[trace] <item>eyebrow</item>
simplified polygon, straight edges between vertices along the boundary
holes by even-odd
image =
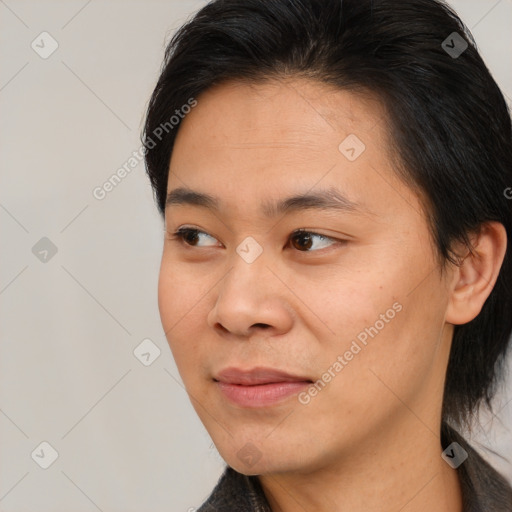
[[[350,200],[334,188],[330,188],[313,192],[309,191],[302,194],[294,195],[276,202],[268,201],[263,201],[261,210],[266,217],[276,217],[283,214],[305,210],[333,211],[339,211],[351,213],[356,213],[360,211],[369,212],[358,203]],[[219,212],[221,204],[220,198],[185,187],[180,187],[170,191],[167,196],[166,203],[166,208],[172,205],[187,205],[205,208],[209,210]]]

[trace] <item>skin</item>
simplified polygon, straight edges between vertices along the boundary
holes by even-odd
[[[474,237],[475,255],[460,247],[463,264],[442,270],[418,196],[396,177],[388,151],[385,111],[377,100],[296,77],[253,84],[225,83],[205,91],[180,127],[170,163],[168,192],[182,186],[219,197],[220,211],[189,205],[169,205],[164,218],[166,231],[159,282],[159,307],[164,330],[181,376],[196,411],[225,461],[240,473],[259,476],[273,511],[461,511],[461,496],[457,473],[441,457],[440,428],[443,387],[454,324],[466,323],[477,315],[495,282],[505,252],[506,235],[502,225],[490,222]],[[270,407],[248,408],[229,403],[212,378],[231,365],[245,370],[264,365],[317,381],[350,347],[357,335],[377,322],[396,302],[403,308],[305,405],[294,395]],[[261,212],[261,203],[332,186],[360,207],[352,211],[319,211],[306,209],[269,219]],[[337,147],[350,134],[355,134],[367,147],[356,160],[350,162]],[[264,250],[250,265],[235,250],[250,235]],[[299,227],[330,238],[312,237],[313,246],[289,239]],[[173,235],[182,225],[205,232],[188,244]],[[260,459],[250,464],[237,454],[249,443]]]

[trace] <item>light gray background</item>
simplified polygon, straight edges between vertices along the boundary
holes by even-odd
[[[157,282],[164,230],[141,162],[101,201],[92,197],[93,188],[100,186],[140,148],[139,136],[145,108],[157,78],[166,42],[179,25],[206,2],[181,0],[122,1],[118,0],[76,0],[70,1],[0,0],[0,116],[2,186],[0,190],[0,217],[2,240],[0,271],[1,335],[0,380],[0,510],[4,512],[122,511],[183,512],[197,508],[210,493],[224,465],[189,403],[164,336],[157,307]],[[485,61],[505,94],[512,98],[511,35],[512,0],[456,0],[452,4],[472,30]],[[482,449],[480,443],[512,459],[512,378],[497,399],[497,417],[485,416],[475,438],[476,446],[512,481],[512,465]],[[50,33],[60,46],[45,60],[30,47],[44,30]],[[133,351],[147,337],[162,353],[148,367],[135,357]],[[31,250],[42,237],[48,237],[59,251],[44,263]],[[59,454],[49,469],[42,469],[35,461],[49,460],[49,450],[38,446],[46,440]]]

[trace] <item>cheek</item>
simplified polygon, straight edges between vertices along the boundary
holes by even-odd
[[[178,314],[177,307],[180,303],[180,297],[183,292],[182,287],[175,287],[175,277],[172,272],[170,266],[163,260],[161,264],[158,285],[158,305],[163,328],[169,340],[169,333],[172,327],[179,317],[176,315]]]
[[[195,320],[191,321],[191,317],[197,316],[197,312],[204,307],[204,301],[208,299],[207,295],[214,283],[208,273],[195,266],[179,262],[164,251],[160,268],[158,284],[158,304],[163,326],[166,332],[171,328],[173,333],[184,325],[189,328],[194,326]]]
[[[194,278],[186,273],[171,261],[162,260],[158,284],[158,304],[162,326],[177,365],[181,372],[181,367],[188,364],[187,361],[194,359],[200,345],[199,330],[206,320],[204,310],[206,297],[205,293],[208,289],[204,290],[199,278]]]
[[[426,259],[416,255],[415,259],[409,258],[376,258],[380,263],[346,275],[342,272],[322,280],[322,286],[308,287],[308,306],[317,307],[318,315],[332,331],[319,347],[321,355],[315,359],[321,363],[315,369],[326,372],[336,361],[338,356],[346,355],[343,370],[337,364],[338,374],[345,373],[346,379],[339,379],[337,385],[347,386],[354,381],[365,381],[365,387],[371,384],[367,379],[376,379],[371,370],[395,386],[402,388],[406,382],[421,379],[429,370],[436,355],[447,302],[446,292],[435,271],[429,273],[431,267]],[[419,265],[412,265],[415,260]]]
[[[381,314],[385,314],[387,310],[392,309],[389,316],[394,316],[393,304],[398,300],[399,290],[396,283],[390,283],[389,272],[382,271],[374,266],[367,270],[350,268],[348,262],[344,270],[336,266],[309,278],[295,277],[292,288],[300,290],[303,298],[305,317],[310,317],[308,310],[314,313],[318,329],[310,326],[321,340],[325,336],[340,349],[359,333],[379,320]]]
[[[341,409],[357,411],[362,414],[377,415],[386,415],[402,402],[411,403],[425,391],[425,385],[445,370],[441,366],[444,350],[439,350],[440,336],[444,322],[443,297],[438,295],[439,289],[431,283],[425,283],[411,295],[396,289],[396,293],[381,294],[380,307],[374,308],[371,314],[364,317],[358,315],[356,306],[344,315],[345,321],[350,322],[351,332],[341,338],[338,343],[330,347],[330,366],[339,355],[343,356],[343,369],[338,373],[333,386],[331,398]],[[347,315],[353,312],[353,321]]]

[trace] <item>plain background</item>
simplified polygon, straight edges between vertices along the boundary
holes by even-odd
[[[183,512],[197,508],[210,493],[224,465],[194,411],[183,388],[161,327],[157,302],[157,282],[164,230],[141,162],[101,202],[91,194],[140,148],[140,133],[144,111],[157,78],[166,42],[179,25],[206,2],[181,0],[122,1],[118,0],[74,0],[70,1],[0,0],[0,116],[2,186],[0,190],[0,215],[2,242],[0,269],[1,336],[0,379],[0,510],[4,512],[122,511]],[[454,6],[473,33],[482,54],[503,92],[512,98],[512,69],[510,64],[512,0],[456,0]],[[473,442],[512,481],[512,465],[484,449],[483,445],[512,460],[512,378],[497,399],[496,417],[485,416]],[[44,60],[30,45],[45,30],[58,42],[58,49]],[[148,367],[135,357],[134,350],[146,338],[162,351]],[[58,459],[46,470],[35,462],[51,455],[41,442],[46,441],[58,452]],[[58,252],[41,261],[33,247],[46,249],[49,239]]]

